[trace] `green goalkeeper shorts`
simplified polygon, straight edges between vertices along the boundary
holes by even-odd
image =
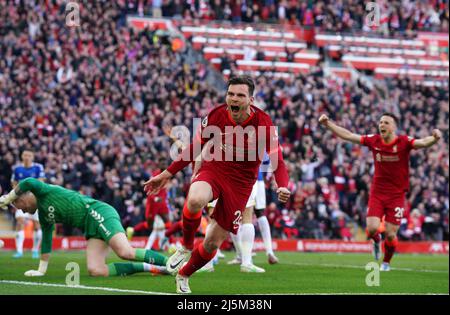
[[[125,234],[125,231],[121,223],[120,218],[116,210],[112,207],[102,202],[98,202],[89,205],[88,213],[86,221],[85,237],[88,239],[92,238],[101,239],[108,243],[111,238],[116,234],[120,232]]]

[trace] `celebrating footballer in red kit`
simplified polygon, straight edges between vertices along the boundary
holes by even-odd
[[[397,117],[390,113],[384,113],[381,117],[378,125],[379,135],[362,135],[355,134],[331,122],[327,116],[323,115],[319,118],[319,122],[330,130],[337,136],[353,143],[365,145],[372,151],[375,165],[375,170],[371,187],[367,215],[367,235],[373,240],[375,260],[380,258],[380,236],[378,231],[383,217],[386,225],[386,238],[384,242],[385,254],[380,270],[385,271],[390,271],[390,262],[397,245],[397,234],[405,209],[406,193],[409,189],[409,157],[411,149],[427,148],[436,143],[441,137],[441,132],[437,129],[433,130],[432,135],[421,139],[414,139],[404,135],[396,135],[398,123]]]
[[[191,293],[188,281],[191,275],[211,260],[222,243],[228,236],[229,232],[236,233],[242,219],[242,215],[257,177],[259,167],[266,151],[269,156],[278,187],[277,192],[280,202],[286,202],[290,196],[290,191],[286,188],[289,180],[279,144],[276,129],[271,120],[270,116],[253,105],[254,81],[246,75],[229,79],[226,97],[226,103],[215,108],[204,119],[193,141],[165,171],[145,183],[145,191],[149,194],[155,194],[169,182],[172,176],[194,161],[201,164],[193,178],[183,211],[183,246],[169,260],[167,264],[168,270],[176,274],[177,293]],[[194,235],[200,223],[203,208],[214,199],[218,200],[203,242],[194,248]]]

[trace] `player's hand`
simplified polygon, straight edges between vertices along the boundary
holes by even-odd
[[[29,270],[25,272],[24,275],[28,277],[37,277],[44,276],[45,274],[37,270]]]
[[[322,114],[319,119],[319,123],[325,126],[327,126],[329,119],[327,115],[323,114]]]
[[[288,201],[291,194],[291,193],[288,189],[284,187],[281,187],[277,189],[278,199],[280,202],[285,203]]]
[[[169,182],[172,176],[172,174],[166,170],[165,171],[147,181],[143,184],[144,186],[144,191],[145,191],[147,195],[156,194],[160,191],[160,189],[166,186]]]
[[[439,141],[441,139],[442,135],[441,131],[438,129],[434,129],[432,132],[432,136],[434,137],[436,141]]]
[[[7,211],[8,207],[8,205],[11,203],[6,199],[8,199],[6,195],[2,195],[4,196],[0,196],[0,209],[5,210],[3,211]]]

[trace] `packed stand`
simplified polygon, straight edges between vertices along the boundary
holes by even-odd
[[[374,10],[366,4],[371,1],[352,0],[332,1],[289,0],[213,0],[183,1],[178,0],[160,1],[143,0],[139,5],[131,5],[129,9],[142,14],[151,14],[155,16],[176,17],[186,20],[200,19],[205,20],[225,20],[235,22],[260,23],[276,23],[313,28],[318,31],[327,32],[358,32],[362,31],[390,35],[399,35],[412,36],[418,31],[448,32],[449,14],[448,0],[410,1],[412,0],[393,1],[377,0],[380,16],[379,20],[380,26],[375,28],[371,27],[365,20],[366,15]]]
[[[7,6],[0,9],[0,170],[0,184],[3,190],[9,190],[12,166],[18,161],[21,149],[30,148],[36,152],[36,161],[44,164],[49,182],[77,190],[109,203],[118,210],[125,226],[132,225],[142,220],[145,201],[142,186],[160,157],[168,158],[173,142],[166,134],[171,126],[183,125],[192,130],[192,118],[204,116],[223,99],[223,91],[217,92],[203,82],[208,70],[201,64],[188,66],[183,53],[173,52],[167,38],[148,31],[136,32],[126,27],[124,18],[131,8],[124,5],[106,2],[84,5],[80,28],[66,28],[62,7],[53,7],[52,14],[44,13],[43,8]],[[343,143],[319,126],[317,121],[321,113],[327,113],[339,124],[358,133],[376,133],[377,122],[382,111],[392,111],[401,118],[401,131],[416,137],[427,136],[433,128],[442,129],[445,140],[428,150],[413,151],[411,161],[411,191],[409,198],[411,216],[402,225],[400,236],[404,239],[448,239],[448,90],[418,86],[406,79],[382,82],[371,88],[360,82],[352,84],[335,79],[325,79],[320,68],[316,68],[310,75],[302,75],[291,81],[263,77],[257,77],[256,104],[270,113],[280,132],[285,157],[290,171],[292,199],[284,206],[277,202],[273,181],[267,176],[268,205],[266,212],[275,237],[299,238],[355,239],[358,229],[364,226],[368,194],[373,165],[371,154],[364,147]],[[176,175],[169,190],[170,203],[176,215],[182,207],[190,179],[190,169]],[[68,235],[78,232],[64,229],[61,233]]]

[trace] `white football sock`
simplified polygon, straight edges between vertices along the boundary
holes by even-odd
[[[146,245],[145,249],[151,249],[156,239],[157,233],[154,229],[149,236],[148,241]]]
[[[33,246],[33,251],[38,251],[41,243],[42,237],[42,230],[40,229],[34,231]]]
[[[157,233],[158,243],[159,247],[162,241],[165,236],[165,228],[164,230],[159,230]],[[162,250],[162,248],[159,249]]]
[[[264,244],[266,252],[266,254],[273,254],[272,242],[270,226],[268,220],[266,216],[262,216],[257,219],[259,228],[260,229]]]
[[[237,234],[230,233],[230,236],[232,240],[233,244],[235,248],[236,253],[236,257],[237,259],[241,259],[242,255],[241,254],[241,227],[242,227],[241,225],[237,232]]]
[[[240,265],[251,265],[252,263],[252,251],[254,242],[255,234],[255,230],[254,225],[250,223],[246,223],[241,226],[241,246],[242,264]]]
[[[21,231],[17,231],[15,241],[16,245],[16,249],[18,253],[22,254],[23,252],[23,247],[25,236],[24,230],[19,230]]]
[[[147,263],[143,263],[143,268],[145,272],[147,272],[151,270],[152,265]]]

